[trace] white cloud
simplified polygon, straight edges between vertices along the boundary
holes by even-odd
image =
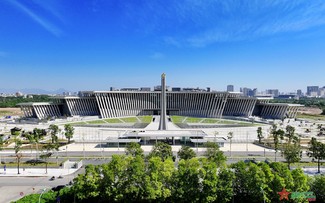
[[[175,10],[181,22],[186,22],[191,25],[187,34],[181,38],[174,36],[169,36],[169,40],[163,39],[167,44],[177,46],[188,46],[203,47],[211,44],[223,42],[249,40],[260,37],[270,36],[282,33],[294,32],[298,32],[309,29],[313,27],[325,25],[325,1],[321,0],[308,1],[302,0],[297,0],[293,1],[289,0],[278,1],[270,0],[243,1],[237,0],[213,0],[199,1],[187,0],[180,6],[176,6]]]
[[[33,20],[40,25],[49,32],[56,36],[60,36],[63,34],[62,30],[57,27],[44,19],[40,16],[38,15],[34,12],[22,4],[18,2],[15,0],[6,0],[14,6],[19,10],[26,14],[27,15]]]

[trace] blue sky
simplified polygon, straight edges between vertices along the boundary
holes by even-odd
[[[170,86],[211,88],[217,90],[225,90],[227,84],[234,84],[237,91],[241,87],[256,88],[260,91],[277,88],[284,92],[300,89],[306,91],[306,85],[325,86],[325,0],[319,0],[245,0],[165,0],[161,1],[135,0],[90,0],[86,1],[74,0],[1,0],[0,5],[0,88],[40,88],[48,90],[63,88],[73,91],[80,90],[108,90],[110,86],[119,87],[132,87],[153,86],[159,84],[161,72],[167,73],[167,82]]]

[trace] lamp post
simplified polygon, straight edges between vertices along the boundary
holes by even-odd
[[[232,140],[233,136],[233,132],[229,132],[227,137],[230,141],[230,157],[232,157],[231,148]]]
[[[38,202],[40,203],[41,197],[46,190],[46,189],[45,187],[42,191],[40,196],[39,197],[39,201]]]
[[[214,143],[216,143],[216,136],[219,135],[219,132],[215,131],[214,134]]]
[[[83,132],[82,136],[83,144],[83,157],[85,160],[85,140],[84,136],[85,136]]]

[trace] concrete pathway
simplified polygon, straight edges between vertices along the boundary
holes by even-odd
[[[160,118],[160,116],[153,116],[153,119],[155,119],[155,121],[148,124],[144,129],[145,130],[158,130],[159,126]]]
[[[25,168],[21,167],[20,170],[20,174],[17,174],[17,168],[6,168],[6,170],[5,172],[3,166],[0,170],[0,179],[1,181],[1,177],[20,177],[25,176],[23,177],[29,176],[33,177],[38,176],[36,177],[45,176],[51,177],[53,176],[57,177],[60,176],[65,176],[76,172],[79,168],[68,169],[58,168],[49,168],[47,169],[48,173],[46,174],[45,166],[44,168]]]

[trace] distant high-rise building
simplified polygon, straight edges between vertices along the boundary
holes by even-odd
[[[307,95],[310,96],[318,96],[319,86],[307,86]]]
[[[121,88],[120,91],[139,91],[139,88]]]
[[[209,87],[207,87],[207,92],[211,92],[211,88]]]
[[[325,97],[325,87],[321,88],[319,88],[318,96],[323,97]]]
[[[266,89],[266,94],[272,95],[274,97],[278,97],[279,95],[279,90],[277,89],[268,89],[267,91]]]
[[[240,90],[243,94],[244,96],[251,97],[255,97],[253,96],[257,95],[257,88],[254,88],[254,89],[243,87],[245,88],[240,88]]]
[[[234,92],[234,85],[227,85],[227,92]]]
[[[140,91],[151,91],[151,88],[149,87],[142,87],[141,86]]]
[[[298,89],[297,92],[297,96],[299,97],[303,96],[302,91],[303,90]]]
[[[182,88],[178,87],[172,87],[172,91],[178,91],[178,92],[182,90]]]

